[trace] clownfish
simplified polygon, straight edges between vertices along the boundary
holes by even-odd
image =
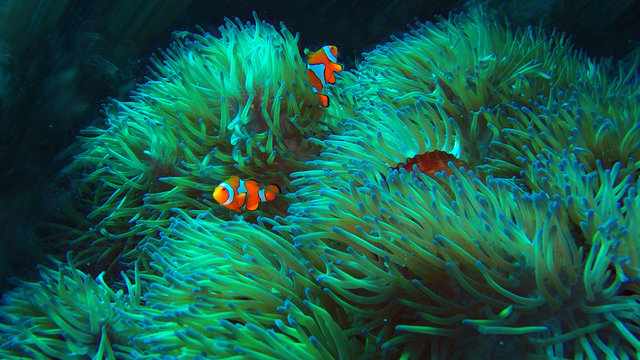
[[[407,159],[405,163],[398,164],[394,169],[398,170],[403,168],[409,172],[413,171],[413,166],[416,165],[419,171],[433,178],[436,172],[445,171],[449,177],[452,173],[452,172],[448,164],[450,160],[458,168],[463,166],[468,168],[468,164],[452,155],[446,152],[438,150],[435,150],[414,156],[413,158]]]
[[[280,188],[274,184],[269,185],[268,188],[263,188],[254,180],[243,180],[236,176],[232,176],[220,184],[214,189],[213,196],[216,201],[227,208],[239,212],[245,209],[251,211],[256,210],[260,202],[267,202],[275,199],[276,194],[280,193]]]
[[[319,51],[311,52],[306,48],[304,52],[308,55],[307,64],[307,69],[306,73],[308,77],[313,90],[317,95],[323,107],[328,107],[329,103],[329,97],[321,92],[326,83],[333,84],[335,83],[335,77],[334,72],[342,72],[343,66],[337,62],[338,51],[336,46],[330,45],[325,45]]]

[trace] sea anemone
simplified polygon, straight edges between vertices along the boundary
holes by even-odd
[[[408,34],[367,53],[357,70],[343,75],[345,88],[336,92],[350,117],[343,123],[344,132],[325,139],[325,151],[311,163],[315,168],[293,174],[296,190],[288,219],[296,232],[295,243],[324,251],[325,267],[317,279],[333,299],[357,317],[371,342],[382,344],[380,350],[391,357],[467,358],[471,355],[488,358],[503,354],[558,357],[636,357],[640,351],[637,322],[638,288],[635,284],[639,254],[633,224],[637,219],[637,120],[638,87],[633,75],[637,69],[612,73],[613,65],[606,61],[599,64],[573,49],[563,36],[527,29],[512,33],[478,11],[435,24],[419,25]],[[442,150],[469,164],[466,169],[458,169],[452,161],[434,177],[398,166],[417,155]],[[620,107],[607,106],[612,100]]]
[[[363,345],[351,336],[360,329],[351,327],[350,315],[326,293],[316,280],[315,266],[322,261],[316,251],[296,247],[285,230],[280,234],[277,223],[267,218],[260,218],[256,225],[240,219],[225,221],[206,213],[193,217],[177,208],[170,227],[161,230],[158,242],[147,242],[143,249],[151,258],[151,267],[158,275],[141,275],[141,287],[149,289],[142,297],[144,305],[134,309],[143,329],[132,340],[134,358],[154,358],[158,352],[173,356],[196,356],[231,357],[240,355],[252,358],[293,359],[309,359],[352,358],[362,351]]]
[[[93,279],[71,265],[56,262],[57,269],[41,267],[40,272],[42,279],[39,283],[26,283],[3,295],[3,303],[0,307],[0,356],[4,359],[83,359],[89,358],[102,359],[129,358],[129,339],[137,328],[132,326],[129,320],[119,315],[138,301],[139,287],[127,281],[127,295],[122,291],[113,291],[104,281],[101,275]]]
[[[119,262],[129,269],[118,293],[109,289],[101,274],[95,281],[74,268],[72,259],[58,271],[42,270],[42,284],[25,283],[6,297],[0,328],[0,355],[39,354],[43,357],[83,354],[114,356],[152,359],[161,354],[177,357],[242,357],[272,359],[391,358],[637,358],[640,354],[638,311],[640,182],[637,175],[637,83],[633,78],[636,68],[611,74],[611,62],[595,63],[572,48],[564,36],[528,29],[512,32],[478,11],[432,24],[419,24],[407,35],[375,48],[354,71],[340,73],[329,109],[318,108],[316,97],[304,81],[303,65],[290,34],[257,20],[255,25],[227,22],[218,38],[205,34],[181,40],[156,63],[156,79],[140,87],[131,102],[117,103],[107,110],[108,129],[88,129],[78,163],[90,174],[79,185],[86,204],[70,214],[81,224],[89,208],[88,233],[67,244],[83,251],[75,258],[94,265]],[[231,173],[286,185],[286,201],[255,214],[239,216],[213,209],[210,194],[214,185]],[[433,172],[414,162],[431,153],[445,153],[454,159]],[[29,319],[18,331],[11,326],[23,317]],[[59,297],[64,307],[50,306]]]
[[[145,237],[155,234],[154,226],[161,226],[169,220],[171,208],[208,210],[215,207],[211,197],[214,187],[232,175],[254,178],[260,182],[287,185],[287,176],[291,171],[303,169],[307,155],[315,153],[319,147],[309,140],[331,131],[334,122],[318,104],[318,100],[306,82],[305,65],[299,54],[297,39],[283,26],[280,32],[256,17],[254,24],[228,20],[220,29],[220,38],[207,33],[198,34],[178,33],[174,45],[163,53],[163,59],[153,56],[153,79],[138,87],[130,101],[115,101],[105,109],[107,128],[92,127],[83,131],[82,144],[84,150],[77,156],[72,168],[81,170],[86,175],[77,182],[73,196],[73,209],[67,212],[66,226],[72,230],[57,242],[76,249],[75,261],[102,269],[110,267],[110,273],[117,273],[117,265],[131,269],[131,263],[139,257],[136,247]],[[269,207],[270,214],[285,213],[284,204]],[[219,216],[228,216],[226,211],[218,211]]]

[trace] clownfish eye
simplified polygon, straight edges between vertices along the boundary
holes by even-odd
[[[215,188],[213,195],[214,199],[219,203],[224,203],[229,197],[229,193],[227,189],[223,186],[220,185]]]

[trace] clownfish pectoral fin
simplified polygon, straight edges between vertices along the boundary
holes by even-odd
[[[233,210],[239,211],[242,206],[246,204],[246,198],[247,194],[245,193],[239,193],[237,197],[237,206],[233,208],[235,209]]]
[[[332,71],[331,73],[330,71],[325,74],[325,81],[330,84],[335,84],[336,78],[335,80],[335,76]]]
[[[324,74],[326,83],[335,84],[335,80],[336,81],[334,72],[338,72],[342,71],[343,68],[341,64],[335,63],[330,63],[325,69],[325,74]]]
[[[318,99],[319,97],[320,102],[323,107],[328,107],[329,105],[329,99],[327,95],[319,93],[317,93]]]

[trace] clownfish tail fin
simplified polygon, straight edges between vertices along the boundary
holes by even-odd
[[[274,184],[270,184],[266,189],[261,190],[259,194],[261,202],[262,201],[270,201],[275,199],[276,195],[280,193],[280,188],[278,185]]]
[[[324,107],[328,107],[329,105],[329,99],[327,95],[318,93],[315,95],[317,95],[320,101],[322,106]]]
[[[275,184],[269,184],[268,186],[273,192],[277,194],[281,193],[281,189],[279,185]]]

